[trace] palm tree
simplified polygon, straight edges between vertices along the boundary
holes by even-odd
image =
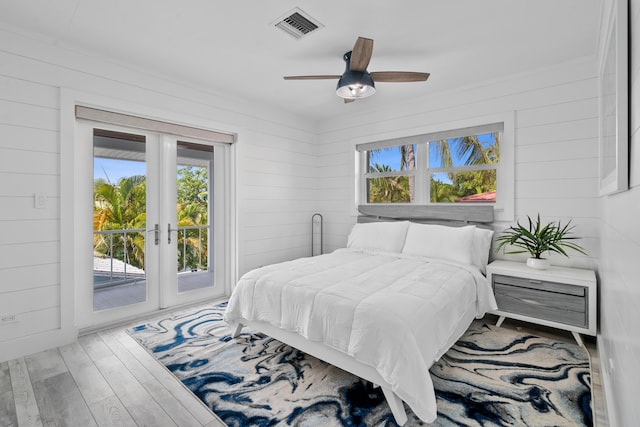
[[[178,235],[178,270],[187,269],[206,269],[208,264],[208,230],[204,229],[200,230],[196,229],[188,230],[186,229]],[[178,203],[178,227],[185,227],[203,225],[208,224],[208,216],[206,204],[194,202],[195,203],[185,204]]]
[[[454,202],[458,197],[455,191],[454,186],[432,178],[430,184],[430,196],[431,202]]]
[[[412,173],[404,176],[377,178],[369,180],[369,202],[374,203],[413,202],[415,194],[415,177]],[[411,144],[397,147],[400,153],[400,171],[415,171],[415,147]],[[390,166],[369,162],[369,172],[392,172]],[[384,150],[389,150],[394,148],[383,148],[369,151],[369,161],[373,159]]]
[[[493,144],[483,144],[476,135],[466,136],[453,139],[435,141],[431,142],[434,148],[431,153],[437,156],[434,161],[444,167],[452,167],[454,158],[465,159],[464,166],[471,166],[495,164],[499,163],[499,133],[493,133],[494,139]],[[453,182],[459,197],[495,190],[495,170],[490,170],[448,173],[449,179]],[[443,199],[438,199],[437,192],[431,196],[431,201],[451,201],[448,195]],[[432,176],[432,188],[434,180]],[[455,151],[451,152],[452,146]]]
[[[400,146],[401,158],[401,169],[405,169],[409,171],[415,171],[415,150],[413,144],[408,144],[406,145]],[[414,202],[415,192],[415,175],[409,175],[408,178],[409,186],[410,202]]]
[[[369,180],[369,203],[401,203],[410,201],[409,182],[407,176],[390,176],[386,177],[374,178]],[[375,163],[370,166],[371,171],[378,172],[392,172],[391,168],[387,165],[382,165]]]
[[[93,226],[95,231],[146,229],[146,181],[145,176],[122,177],[116,185],[99,178],[94,181],[94,199]],[[207,174],[195,168],[184,168],[178,183],[178,201],[177,210],[179,227],[195,226],[208,224],[207,179]],[[110,240],[111,236],[103,234],[94,234],[94,252],[98,255],[107,255],[144,269],[145,232],[128,232],[125,239],[124,233],[118,233],[113,236],[115,240],[112,245]],[[202,229],[202,237],[199,230],[189,230],[179,233],[178,240],[179,250],[178,257],[180,270],[184,260],[189,268],[207,267],[207,229]],[[186,251],[181,250],[186,246]]]
[[[116,185],[102,180],[97,180],[94,184],[94,230],[98,231],[107,230],[125,230],[146,228],[146,184],[144,176],[122,177]],[[144,249],[145,233],[128,233],[125,240],[124,235],[117,235],[120,241],[113,245],[113,253],[109,253],[112,247],[107,236],[102,234],[94,234],[94,252],[103,255],[108,254],[113,257],[138,267],[144,268]]]
[[[193,166],[180,166],[178,170],[177,206],[178,212],[178,227],[203,226],[208,224],[208,168]],[[208,264],[207,254],[208,240],[208,228],[194,229],[182,229],[178,236],[178,270],[188,269],[205,269]]]

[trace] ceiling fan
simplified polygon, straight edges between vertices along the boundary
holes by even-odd
[[[367,67],[371,58],[373,46],[373,40],[359,36],[352,50],[342,55],[347,67],[342,75],[319,75],[297,76],[285,76],[284,80],[305,80],[328,79],[339,79],[336,91],[337,95],[343,98],[345,103],[353,102],[357,99],[372,96],[375,92],[375,82],[413,82],[426,81],[430,74],[428,73],[401,71],[388,71],[368,72]]]

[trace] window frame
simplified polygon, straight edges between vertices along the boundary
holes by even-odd
[[[456,204],[456,206],[467,206],[490,205],[494,207],[494,217],[496,221],[513,221],[514,216],[515,192],[514,141],[515,143],[514,112],[507,112],[489,116],[485,116],[421,128],[420,134],[364,143],[356,145],[356,205],[443,205],[443,203],[430,202],[429,174],[450,171],[454,172],[471,171],[487,169],[496,169],[496,203],[462,202]],[[462,135],[469,128],[480,128],[487,127],[493,124],[502,124],[502,129],[499,133],[500,143],[500,162],[496,165],[460,166],[441,168],[429,168],[429,152],[428,145],[430,141],[453,138]],[[367,179],[391,176],[411,176],[415,176],[414,187],[415,194],[413,202],[407,203],[368,203],[367,184]],[[415,171],[369,172],[367,168],[368,164],[367,153],[371,150],[380,148],[395,147],[416,143],[416,167]],[[477,134],[490,133],[486,131],[480,131],[469,134]]]

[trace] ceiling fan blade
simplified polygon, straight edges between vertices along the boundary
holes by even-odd
[[[351,54],[350,63],[350,71],[365,72],[369,64],[372,53],[373,47],[373,40],[367,38],[359,37],[356,42],[354,46]]]
[[[308,80],[329,79],[338,79],[342,76],[340,75],[311,75],[307,76],[288,76],[282,77],[286,80]]]
[[[370,74],[374,81],[375,82],[413,82],[426,81],[430,74],[428,73],[415,72],[397,71],[383,71],[381,72],[371,72]]]

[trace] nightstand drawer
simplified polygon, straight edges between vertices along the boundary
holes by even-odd
[[[580,296],[540,289],[535,289],[528,287],[498,283],[494,280],[494,291],[499,310],[524,315],[575,326],[584,327],[588,325],[586,300],[585,296]]]
[[[528,288],[540,292],[550,292],[577,296],[581,297],[585,297],[586,288],[582,286],[571,285],[562,283],[543,280],[537,280],[511,276],[508,276],[497,274],[492,275],[492,284],[502,284],[516,286],[524,288]]]

